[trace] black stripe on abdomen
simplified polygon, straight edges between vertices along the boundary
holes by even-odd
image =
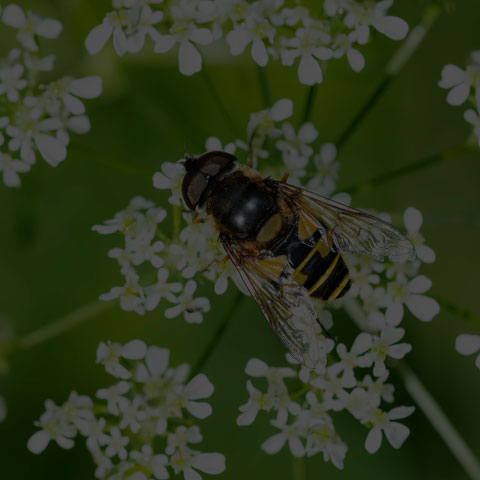
[[[301,273],[305,274],[308,277],[303,285],[308,290],[312,288],[321,278],[327,271],[335,260],[337,255],[335,252],[330,251],[324,258],[319,254],[317,252],[302,270]]]
[[[315,290],[310,293],[313,297],[320,298],[325,301],[339,298],[346,294],[351,285],[348,269],[340,254],[337,262],[329,275]]]

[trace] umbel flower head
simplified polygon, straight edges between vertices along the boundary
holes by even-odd
[[[231,55],[236,56],[248,51],[255,63],[263,68],[271,60],[279,60],[285,66],[296,66],[300,83],[311,85],[323,82],[322,67],[332,58],[346,57],[352,69],[357,72],[363,69],[366,61],[358,48],[368,42],[372,28],[394,40],[404,39],[408,31],[408,25],[404,20],[388,14],[388,9],[393,5],[393,0],[361,2],[353,0],[325,1],[322,8],[311,11],[305,6],[290,7],[284,1],[258,0],[253,2],[224,0],[193,2],[188,0],[166,1],[113,0],[113,10],[106,13],[102,22],[91,30],[85,40],[85,46],[90,54],[97,54],[112,39],[115,52],[121,56],[127,53],[137,53],[144,47],[146,38],[152,44],[155,52],[161,54],[174,50],[178,58],[179,71],[185,75],[192,75],[202,69],[201,49],[213,43],[225,42]]]
[[[189,380],[190,368],[186,363],[175,367],[169,365],[169,350],[155,346],[147,347],[142,340],[134,340],[124,345],[110,342],[101,342],[97,350],[97,363],[102,364],[107,372],[117,379],[117,383],[98,390],[95,399],[72,392],[66,402],[60,406],[48,399],[45,404],[46,410],[35,424],[40,429],[28,439],[28,449],[37,454],[42,453],[51,441],[66,449],[74,448],[76,437],[82,436],[96,466],[95,477],[101,479],[167,479],[172,472],[176,475],[183,472],[185,480],[201,478],[199,472],[214,474],[222,473],[225,469],[225,457],[219,453],[202,453],[197,446],[203,439],[199,427],[194,423],[196,419],[204,419],[212,413],[210,405],[204,401],[212,395],[214,388],[206,376],[200,373]]]
[[[5,185],[9,187],[19,187],[21,182],[19,174],[28,172],[40,155],[50,166],[55,167],[65,160],[70,139],[70,133],[83,134],[89,131],[90,123],[82,100],[98,97],[103,89],[100,77],[92,76],[77,79],[68,76],[52,81],[47,84],[38,83],[36,79],[42,73],[52,71],[54,67],[55,55],[45,55],[41,52],[37,42],[39,37],[54,39],[60,35],[63,26],[58,20],[42,18],[30,12],[25,13],[17,4],[9,4],[4,10],[1,16],[2,23],[17,30],[16,38],[19,44],[6,57],[0,60],[0,171]]]
[[[251,424],[261,412],[270,413],[276,433],[262,444],[262,449],[271,455],[287,445],[294,456],[323,454],[324,459],[342,469],[348,446],[336,429],[334,421],[338,411],[347,411],[366,427],[365,448],[372,453],[380,448],[383,436],[395,448],[399,448],[409,434],[409,429],[400,420],[412,413],[412,407],[385,408],[384,402],[393,403],[393,386],[387,382],[391,361],[401,359],[413,348],[404,340],[405,330],[400,324],[408,314],[425,322],[431,321],[439,311],[439,304],[427,294],[432,282],[419,272],[421,264],[435,262],[435,255],[421,234],[422,215],[415,207],[408,207],[403,218],[407,235],[418,253],[414,262],[380,262],[369,257],[345,256],[353,283],[350,293],[332,307],[349,311],[352,302],[365,318],[363,330],[350,345],[335,342],[318,329],[316,335],[321,361],[316,369],[311,370],[290,360],[291,366],[270,367],[256,357],[249,362],[246,369],[247,375],[267,379],[267,388],[262,388],[253,380],[247,380],[248,401],[240,407],[239,426]],[[224,261],[225,254],[218,241],[218,233],[201,213],[182,213],[181,183],[184,173],[182,163],[163,163],[154,177],[154,186],[166,191],[175,229],[162,228],[168,215],[164,209],[141,197],[135,197],[127,208],[94,229],[103,234],[122,233],[126,247],[113,249],[109,254],[118,261],[126,282],[124,287],[114,287],[103,299],[120,297],[120,307],[142,314],[160,305],[166,305],[165,317],[183,316],[188,323],[199,323],[212,304],[206,297],[197,297],[197,285],[210,281],[216,294],[223,294],[233,282],[243,292],[248,294],[231,263]],[[252,158],[262,176],[280,177],[287,171],[291,175],[289,182],[348,203],[349,195],[335,192],[338,175],[335,145],[323,140],[313,124],[308,121],[296,128],[291,122],[294,107],[291,100],[285,98],[277,101],[271,108],[252,113],[246,131],[251,140],[235,139],[223,146],[221,140],[211,137],[207,139],[206,148],[222,149],[236,155],[240,163],[248,161],[248,142],[253,147]],[[318,318],[326,328],[332,328],[332,312],[315,303]],[[156,283],[149,283],[144,269],[137,268],[145,264],[156,273]],[[376,213],[386,220],[390,220],[388,214]],[[138,252],[151,252],[142,257]]]

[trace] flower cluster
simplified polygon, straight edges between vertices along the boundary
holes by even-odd
[[[459,106],[469,100],[473,107],[464,112],[464,119],[473,126],[473,134],[480,147],[480,50],[471,53],[471,61],[464,70],[454,64],[449,64],[444,67],[441,73],[441,79],[438,84],[441,88],[450,89],[447,97],[447,101],[450,105]]]
[[[165,317],[170,318],[182,315],[188,323],[201,323],[204,313],[210,310],[210,302],[206,297],[194,297],[199,277],[214,283],[215,294],[226,293],[230,279],[245,293],[245,289],[232,263],[225,261],[225,254],[218,240],[218,234],[207,219],[196,213],[182,212],[183,204],[181,185],[185,170],[180,160],[176,163],[164,162],[153,178],[154,187],[170,191],[168,202],[172,205],[173,231],[169,237],[162,228],[167,217],[165,209],[142,197],[134,197],[128,206],[103,224],[94,226],[93,230],[103,234],[121,233],[125,240],[124,248],[113,248],[108,252],[109,256],[117,260],[126,283],[122,286],[115,287],[99,298],[106,300],[120,299],[120,308],[141,314],[156,309],[162,299],[171,304],[165,311]],[[304,123],[297,132],[288,119],[293,115],[293,103],[287,99],[281,99],[270,108],[259,112],[252,113],[246,130],[251,142],[237,139],[223,146],[217,138],[211,137],[206,140],[206,150],[224,150],[235,154],[243,162],[249,161],[248,142],[252,147],[252,162],[259,167],[261,173],[279,178],[286,172],[291,176],[288,181],[325,195],[331,195],[335,189],[339,165],[335,160],[336,152],[335,146],[330,143],[316,143],[318,132],[310,122]],[[265,148],[266,142],[273,142],[273,152],[268,152]],[[270,157],[281,159],[276,166],[269,162]],[[346,195],[334,196],[344,201],[349,201]],[[157,281],[152,284],[152,274]]]
[[[392,330],[381,338],[364,332],[359,334],[348,351],[343,343],[337,344],[337,362],[311,370],[304,367],[270,367],[259,359],[251,359],[246,366],[246,372],[249,376],[266,378],[266,387],[263,391],[256,388],[249,379],[246,385],[250,396],[248,402],[240,407],[241,413],[237,419],[239,426],[251,425],[259,411],[276,412],[276,417],[270,423],[280,431],[264,441],[261,448],[269,454],[277,453],[287,442],[290,451],[295,457],[311,456],[321,453],[325,461],[331,461],[337,468],[343,469],[347,446],[336,431],[332,416],[344,409],[369,429],[365,439],[365,449],[372,454],[380,448],[383,434],[394,448],[400,448],[409,434],[409,428],[396,421],[408,416],[414,411],[414,407],[395,407],[387,411],[380,407],[382,402],[393,403],[393,385],[387,383],[387,372],[380,376],[363,373],[357,378],[353,373],[377,363],[380,350],[386,346],[385,354],[400,359],[410,348],[404,343],[388,346],[389,342],[396,343],[404,333]],[[334,356],[334,342],[318,334],[319,344],[329,356]]]
[[[50,165],[55,167],[66,158],[67,149],[70,139],[70,132],[81,134],[88,132],[90,128],[89,120],[85,113],[85,107],[81,99],[95,98],[100,95],[102,87],[100,78],[94,76],[77,79],[70,77],[64,77],[47,84],[38,83],[38,75],[54,70],[55,55],[42,55],[38,43],[39,38],[52,39],[58,37],[62,29],[60,21],[41,17],[29,12],[25,14],[17,4],[10,4],[1,12],[1,18],[4,24],[17,30],[18,47],[11,50],[6,57],[0,60],[0,171],[3,175],[3,182],[6,186],[15,187],[20,185],[19,173],[28,172],[36,160],[38,154]]]
[[[191,75],[201,70],[203,60],[198,47],[224,40],[233,56],[241,54],[248,48],[254,61],[260,66],[265,66],[270,59],[279,60],[286,66],[298,65],[298,76],[301,83],[311,85],[322,82],[324,63],[332,58],[346,57],[352,69],[357,72],[363,69],[365,60],[358,48],[368,42],[372,28],[394,40],[404,39],[408,31],[408,24],[402,19],[388,14],[388,9],[393,5],[393,0],[360,2],[353,0],[325,0],[321,9],[314,14],[306,7],[292,1],[276,0],[258,0],[250,3],[244,0],[207,0],[196,2],[185,0],[113,0],[113,11],[108,12],[101,23],[88,34],[85,44],[89,53],[94,54],[101,50],[112,36],[116,54],[135,53],[143,48],[147,36],[152,41],[155,53],[163,53],[178,47],[178,61],[180,73]]]
[[[121,381],[96,392],[97,400],[72,392],[66,402],[60,406],[48,399],[45,404],[46,410],[35,424],[40,428],[28,441],[29,450],[37,454],[41,453],[52,440],[65,449],[73,448],[77,435],[85,438],[87,447],[96,465],[95,478],[117,480],[169,479],[169,468],[175,475],[183,473],[185,480],[200,479],[199,471],[215,474],[225,471],[225,457],[218,453],[202,453],[193,445],[203,441],[199,427],[195,425],[195,419],[203,419],[210,415],[212,410],[209,404],[200,400],[210,397],[215,389],[204,374],[199,374],[188,381],[189,367],[186,363],[175,367],[169,366],[169,350],[153,346],[147,347],[141,340],[134,340],[124,345],[117,343],[100,343],[97,352],[97,362],[102,364],[107,372]]]

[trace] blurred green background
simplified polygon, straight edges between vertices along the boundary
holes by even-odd
[[[110,2],[87,0],[44,0],[19,2],[23,8],[60,19],[65,27],[59,41],[41,41],[43,51],[57,53],[56,69],[51,78],[66,74],[77,76],[100,74],[104,80],[104,95],[86,105],[93,130],[87,135],[74,137],[66,161],[54,169],[39,159],[32,171],[22,177],[23,186],[16,191],[0,185],[0,313],[11,321],[17,336],[24,336],[87,304],[122,281],[117,264],[105,254],[123,241],[121,236],[99,236],[90,227],[111,217],[137,194],[166,205],[167,195],[153,188],[150,175],[165,161],[175,161],[186,153],[202,153],[205,139],[212,134],[224,142],[244,137],[249,114],[264,107],[256,69],[246,55],[223,62],[207,59],[206,72],[188,78],[179,74],[174,60],[150,54],[117,58],[110,43],[99,56],[88,57],[82,43],[90,28],[99,23]],[[143,317],[114,308],[56,338],[10,358],[10,372],[0,377],[0,393],[8,401],[8,417],[0,426],[1,479],[93,479],[93,464],[80,439],[75,449],[67,452],[51,444],[40,457],[27,452],[26,441],[35,430],[32,422],[41,415],[46,397],[61,405],[71,390],[92,395],[112,381],[95,362],[95,350],[100,340],[125,341],[135,338],[172,349],[172,364],[197,361],[234,295],[233,288],[223,297],[215,297],[209,284],[202,287],[212,300],[212,309],[201,325],[188,325],[181,319],[165,320],[162,307]],[[339,190],[463,142],[471,130],[462,117],[465,109],[446,105],[446,92],[437,87],[442,67],[450,62],[464,67],[469,52],[480,48],[480,3],[475,0],[461,0],[451,13],[443,13],[409,62],[342,148]],[[433,281],[432,293],[471,312],[480,312],[478,299],[480,172],[479,152],[447,160],[354,196],[353,205],[390,211],[399,216],[407,206],[417,206],[424,214],[423,234],[437,254],[437,262],[421,268]],[[263,440],[275,432],[264,414],[251,427],[239,428],[235,423],[239,406],[247,401],[244,367],[249,358],[258,357],[273,365],[283,364],[284,352],[251,300],[238,309],[223,340],[203,370],[215,385],[212,416],[199,424],[205,439],[200,449],[225,453],[228,467],[222,478],[291,478],[292,458],[286,448],[270,457],[259,449]],[[407,360],[475,452],[480,453],[480,374],[471,357],[462,357],[454,351],[455,335],[476,330],[459,317],[443,311],[428,325],[408,316],[405,321],[406,340],[414,346]],[[305,459],[306,479],[420,478],[455,479],[469,478],[419,409],[406,422],[413,432],[399,452],[385,442],[378,454],[368,455],[363,446],[366,430],[345,414],[336,417],[337,430],[349,447],[343,472],[317,457]],[[312,118],[323,141],[335,141],[380,81],[384,66],[400,44],[378,34],[375,41],[363,48],[367,66],[359,75],[352,72],[345,59],[330,62],[324,83],[318,87]],[[299,121],[308,88],[297,83],[296,71],[272,64],[265,68],[273,101],[286,96],[295,101],[295,121]],[[397,1],[393,12],[415,26],[428,3]],[[1,55],[6,54],[13,39],[11,28],[0,26]],[[413,404],[396,376],[396,404]],[[226,122],[219,105],[220,100],[233,119],[233,127]],[[350,322],[338,314],[336,322]]]

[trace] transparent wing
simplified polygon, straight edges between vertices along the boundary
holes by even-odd
[[[282,258],[262,259],[252,256],[243,256],[226,237],[221,239],[226,252],[238,271],[245,285],[255,300],[273,330],[296,360],[310,368],[314,368],[325,362],[325,358],[320,358],[318,348],[316,335],[319,329],[316,314],[306,289],[298,285],[294,280],[280,275],[283,269],[289,267]]]
[[[293,205],[299,216],[299,228],[306,236],[318,230],[325,234],[332,240],[332,248],[342,253],[366,255],[382,261],[386,257],[395,262],[402,262],[414,260],[415,256],[414,248],[408,238],[388,223],[372,215],[347,206],[322,196],[285,183],[272,180],[280,195],[284,197],[287,202],[293,200]]]

